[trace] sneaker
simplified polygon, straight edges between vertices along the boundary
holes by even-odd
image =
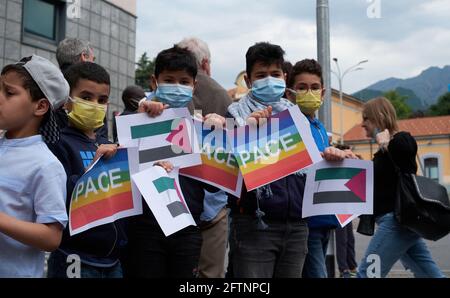
[[[345,272],[341,272],[340,275],[341,278],[351,278],[351,273],[348,271],[343,271]]]

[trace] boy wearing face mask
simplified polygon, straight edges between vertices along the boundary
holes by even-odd
[[[300,278],[307,251],[307,240],[308,230],[306,221],[301,218],[302,202],[305,181],[304,176],[292,174],[255,190],[248,192],[244,185],[240,200],[228,200],[231,208],[230,264],[232,268],[232,276],[236,278]],[[284,60],[284,52],[281,47],[266,42],[262,42],[250,47],[246,55],[246,73],[245,80],[251,92],[242,98],[236,103],[231,104],[228,109],[228,114],[241,126],[246,124],[251,119],[267,118],[292,106],[291,102],[282,97],[286,89],[285,76],[282,68]]]
[[[66,105],[68,112],[68,126],[61,130],[60,140],[54,145],[48,145],[51,150],[64,166],[67,176],[67,195],[66,206],[68,212],[72,191],[77,181],[85,172],[87,168],[101,156],[108,158],[112,157],[117,151],[117,146],[95,132],[95,130],[102,126],[106,114],[110,91],[110,76],[104,68],[91,62],[81,62],[68,68],[64,75],[70,87],[70,100]],[[67,278],[67,269],[74,261],[68,262],[68,256],[74,254],[80,257],[81,264],[80,277],[85,278],[115,278],[122,277],[122,271],[119,259],[120,248],[126,243],[126,238],[120,223],[115,222],[99,226],[70,237],[68,227],[64,230],[61,244],[58,250],[51,254],[48,264],[48,277],[55,278]]]
[[[295,64],[291,72],[287,86],[287,94],[290,99],[297,104],[302,112],[309,121],[312,135],[320,152],[337,149],[330,147],[327,132],[324,126],[315,115],[316,111],[322,106],[324,92],[321,66],[318,62],[312,59],[305,59]],[[327,270],[325,261],[329,238],[331,231],[337,227],[338,223],[334,215],[326,215],[324,216],[316,216],[308,218],[309,235],[308,238],[308,253],[303,270],[303,277],[308,278],[327,278]],[[354,157],[351,151],[346,151],[346,157]]]
[[[244,188],[239,200],[232,202],[232,218],[230,248],[230,259],[233,269],[233,277],[240,278],[270,278],[274,277],[293,278],[301,277],[307,250],[308,229],[306,221],[302,219],[302,202],[306,178],[304,174],[296,173],[249,192]],[[228,111],[238,124],[253,123],[263,118],[268,118],[294,105],[282,96],[286,90],[285,80],[287,75],[283,73],[284,52],[279,46],[263,42],[250,47],[246,55],[247,73],[245,80],[251,92],[236,103],[229,106]],[[327,160],[343,160],[344,152],[328,147],[323,153],[323,157]]]
[[[150,278],[192,278],[197,276],[198,265],[202,242],[202,236],[199,227],[205,194],[205,190],[211,193],[217,192],[218,189],[209,185],[187,177],[179,176],[180,187],[186,202],[197,226],[189,226],[167,237],[163,233],[156,220],[146,203],[143,203],[143,215],[134,217],[130,223],[128,235],[129,241],[127,256],[129,262],[125,277]],[[193,110],[192,100],[197,72],[197,63],[193,55],[187,50],[176,46],[169,49],[164,50],[157,55],[155,62],[155,72],[151,79],[151,87],[154,92],[148,100],[141,103],[138,112],[147,112],[152,118],[160,115],[164,109],[187,107]],[[170,171],[170,165],[164,169]],[[208,115],[204,118],[217,117]]]

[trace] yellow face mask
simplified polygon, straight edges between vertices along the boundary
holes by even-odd
[[[69,122],[75,127],[83,131],[94,130],[102,126],[103,126],[107,108],[107,104],[99,104],[95,103],[76,97],[70,100],[72,101],[72,111],[68,114]]]
[[[308,90],[307,92],[293,91],[296,96],[296,103],[299,107],[302,112],[306,114],[311,114],[315,112],[320,108],[322,104],[322,100],[321,96],[322,94],[322,90],[320,89],[318,90]]]

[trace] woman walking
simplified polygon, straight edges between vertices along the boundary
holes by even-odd
[[[416,278],[436,278],[445,277],[434,261],[423,239],[416,233],[400,225],[395,218],[394,212],[397,178],[393,162],[405,173],[417,173],[416,159],[417,149],[417,144],[414,138],[407,132],[400,132],[398,127],[395,110],[390,101],[383,97],[378,97],[367,102],[364,107],[363,114],[363,126],[367,136],[376,139],[380,149],[375,154],[373,159],[374,165],[374,216],[378,227],[370,242],[358,269],[358,277],[367,277],[370,271],[369,276],[373,276],[372,265],[374,255],[379,256],[380,268],[379,277],[386,277],[396,261],[400,260],[404,267],[411,270]]]

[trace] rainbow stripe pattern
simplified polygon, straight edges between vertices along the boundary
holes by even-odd
[[[135,208],[132,192],[132,187],[128,159],[128,153],[126,149],[119,149],[114,157],[108,160],[101,159],[87,172],[82,176],[76,184],[71,197],[69,220],[71,235],[75,234],[97,225],[106,223],[105,221],[113,222],[115,218],[114,216],[118,213],[131,210]]]
[[[313,164],[313,159],[308,151],[299,128],[291,113],[291,108],[275,115],[270,118],[268,123],[257,128],[247,126],[241,127],[233,131],[234,143],[234,153],[248,191],[252,190],[282,178]],[[239,140],[243,140],[239,144]]]

